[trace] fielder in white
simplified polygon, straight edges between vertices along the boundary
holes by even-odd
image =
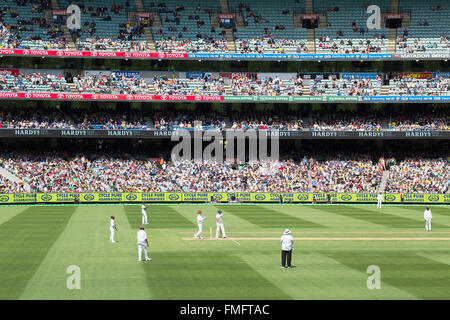
[[[142,202],[141,210],[142,216],[142,223],[143,225],[148,224],[146,210],[145,202]]]
[[[377,196],[377,208],[382,208],[382,205],[383,197],[382,193],[379,193]]]
[[[152,259],[148,257],[147,249],[148,245],[148,241],[146,232],[144,230],[144,226],[140,226],[140,230],[137,232],[138,252],[138,261],[142,261],[141,256],[142,258],[142,251],[144,251],[145,261],[149,261]]]
[[[198,210],[197,220],[198,228],[198,232],[193,236],[196,238],[204,239],[203,238],[202,234],[203,232],[203,221],[207,218],[203,216],[202,215],[202,211],[200,210]]]
[[[426,231],[431,231],[431,226],[432,214],[430,209],[428,208],[430,207],[426,207],[426,210],[424,212],[425,225]]]
[[[221,232],[222,236],[222,238],[226,238],[225,229],[224,230],[223,219],[223,214],[221,210],[219,209],[217,214],[216,215],[216,238],[220,237],[219,236],[219,231]]]
[[[115,243],[116,241],[114,239],[114,232],[118,230],[115,223],[115,217],[113,216],[109,217],[111,218],[110,223],[110,241],[111,243]]]

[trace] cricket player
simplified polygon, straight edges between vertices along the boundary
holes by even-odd
[[[141,210],[142,216],[142,223],[143,225],[148,224],[146,210],[145,202],[142,202]]]
[[[290,235],[291,231],[288,229],[286,229],[280,240],[281,244],[282,256],[281,267],[284,268],[291,268],[291,262],[293,246],[294,241],[292,236]]]
[[[426,231],[431,231],[431,225],[432,215],[431,211],[427,205],[425,212],[424,210],[424,215]]]
[[[204,239],[203,238],[202,234],[203,232],[203,221],[207,218],[203,216],[202,215],[202,211],[200,210],[198,210],[197,219],[198,228],[198,232],[193,236],[196,238]]]
[[[142,255],[142,251],[144,251],[145,259],[145,261],[149,261],[152,259],[148,257],[147,249],[148,245],[148,241],[146,232],[144,230],[144,226],[142,225],[141,224],[140,229],[137,233],[138,251],[138,261],[142,261],[141,257]]]
[[[114,236],[115,231],[119,231],[118,230],[115,223],[115,216],[111,216],[110,223],[110,241],[111,243],[115,243]]]
[[[382,208],[382,205],[383,197],[382,193],[379,193],[377,196],[377,208]]]
[[[219,209],[217,214],[216,215],[216,238],[220,237],[219,236],[219,231],[221,232],[222,236],[222,238],[226,238],[226,236],[223,223],[223,214],[221,210]]]

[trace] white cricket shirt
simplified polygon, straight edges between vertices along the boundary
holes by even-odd
[[[137,239],[138,243],[141,242],[145,242],[145,241],[147,238],[146,232],[143,230],[139,230],[137,233]]]
[[[202,221],[206,219],[206,217],[202,217],[199,213],[197,216],[197,222],[198,224],[202,224],[204,222]]]
[[[292,250],[292,248],[294,241],[292,236],[290,235],[283,235],[280,240],[282,249],[284,251],[288,251]]]

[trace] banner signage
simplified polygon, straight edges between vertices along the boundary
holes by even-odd
[[[161,193],[96,193],[38,193],[0,194],[0,204],[31,203],[74,203],[76,198],[81,203],[103,203],[126,202],[134,203],[147,202],[161,202],[174,203],[185,202],[214,203],[226,202],[241,203],[249,202],[272,203],[311,203],[314,199],[316,203],[322,203],[330,201],[334,203],[377,203],[377,193],[238,193],[215,193],[211,192],[199,193],[179,193],[175,192]],[[400,194],[384,194],[384,203],[405,203],[450,204],[450,194],[404,194],[403,201]]]

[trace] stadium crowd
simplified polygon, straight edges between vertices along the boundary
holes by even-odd
[[[163,39],[155,41],[155,47],[158,52],[171,53],[229,53],[230,51],[227,44],[225,40],[216,40],[205,36],[204,38],[200,38],[196,40],[186,39],[183,40],[179,39],[173,39],[170,37],[167,39]]]
[[[331,76],[327,79],[323,79],[319,77],[315,78],[313,82],[310,82],[310,95],[314,96],[321,95],[352,96],[375,96],[380,94],[381,80],[381,76],[379,74],[376,79],[348,79],[331,77]]]
[[[337,155],[334,159],[328,159],[324,161],[320,161],[312,160],[310,166],[311,186],[314,192],[348,192],[357,193],[361,192],[372,193],[377,192],[381,179],[381,175],[378,169],[378,165],[373,163],[369,156],[360,155],[358,160],[350,160],[346,157]]]
[[[304,53],[308,53],[308,48],[305,42],[307,40],[304,41],[292,39],[275,39],[271,34],[264,37],[248,39],[240,39],[236,40],[237,48],[237,52],[244,54],[248,53],[267,54],[274,54],[295,53],[299,54]]]
[[[261,95],[265,96],[296,95],[303,95],[303,80],[299,74],[295,79],[284,80],[280,79],[277,75],[274,77],[270,75],[260,75],[259,74],[249,78],[246,76],[242,76],[232,79],[231,86],[233,95],[242,96],[242,95],[246,96]]]
[[[438,77],[423,79],[419,79],[411,77],[406,77],[400,74],[394,78],[390,80],[389,85],[389,94],[396,95],[445,95],[449,94],[450,90],[450,78]]]
[[[390,166],[390,172],[386,187],[386,192],[397,193],[405,193],[409,192],[414,193],[447,193],[450,189],[450,161],[443,158],[434,159],[420,158],[408,158]]]
[[[0,159],[3,167],[25,180],[35,190],[43,192],[79,192],[88,191],[111,192],[167,192],[172,191],[195,192],[300,192],[321,191],[370,192],[376,188],[378,170],[376,165],[370,165],[367,160],[357,160],[321,161],[305,158],[297,163],[290,160],[275,162],[261,162],[257,161],[237,166],[227,164],[187,161],[161,163],[128,155],[117,157],[100,155],[78,156],[70,157],[48,153],[39,155],[3,155]],[[363,177],[358,183],[357,178]]]
[[[85,156],[77,156],[57,155],[48,153],[39,155],[21,154],[3,154],[0,158],[1,165],[28,183],[34,191],[45,192],[220,192],[330,192],[377,193],[381,180],[381,175],[378,164],[373,162],[368,155],[338,155],[322,159],[306,157],[299,161],[285,160],[278,162],[252,162],[241,165],[222,164],[203,162],[199,163],[184,160],[176,163],[162,161],[126,154],[119,156],[92,154]],[[390,165],[390,172],[386,187],[386,193],[446,193],[449,189],[450,173],[448,160],[439,159],[407,159]],[[23,186],[1,178],[0,184],[2,192],[24,192]]]
[[[0,176],[0,194],[3,193],[23,193],[27,191],[24,188],[23,183],[19,183],[10,180],[1,175]]]
[[[70,89],[65,79],[62,75],[48,73],[35,72],[31,73],[20,73],[16,75],[4,73],[0,73],[0,91],[9,92],[70,92]]]
[[[392,115],[378,115],[374,113],[315,113],[307,114],[295,113],[245,112],[233,112],[229,119],[216,112],[204,111],[156,111],[145,114],[137,110],[91,110],[61,110],[32,108],[33,109],[0,109],[0,128],[43,129],[104,129],[127,130],[137,129],[144,130],[174,130],[183,128],[190,129],[196,128],[202,130],[246,129],[292,131],[414,131],[450,131],[450,116],[443,115],[439,116],[428,114]]]
[[[224,73],[215,74],[205,73],[194,75],[188,75],[184,78],[173,73],[161,74],[145,77],[137,72],[130,74],[118,72],[102,71],[90,71],[68,76],[64,76],[56,71],[21,71],[11,72],[7,69],[0,73],[0,91],[15,92],[54,92],[110,94],[207,95],[262,96],[375,96],[382,95],[382,74],[373,75],[374,79],[366,78],[359,79],[350,76],[340,77],[336,75],[331,75],[323,77],[317,76],[312,79],[300,74],[294,75],[271,74],[263,73],[241,74],[237,73],[232,75]],[[396,95],[448,95],[450,91],[450,78],[440,75],[423,79],[411,77],[406,73],[393,76],[388,85],[389,91],[383,94]],[[69,85],[73,82],[74,86]]]

